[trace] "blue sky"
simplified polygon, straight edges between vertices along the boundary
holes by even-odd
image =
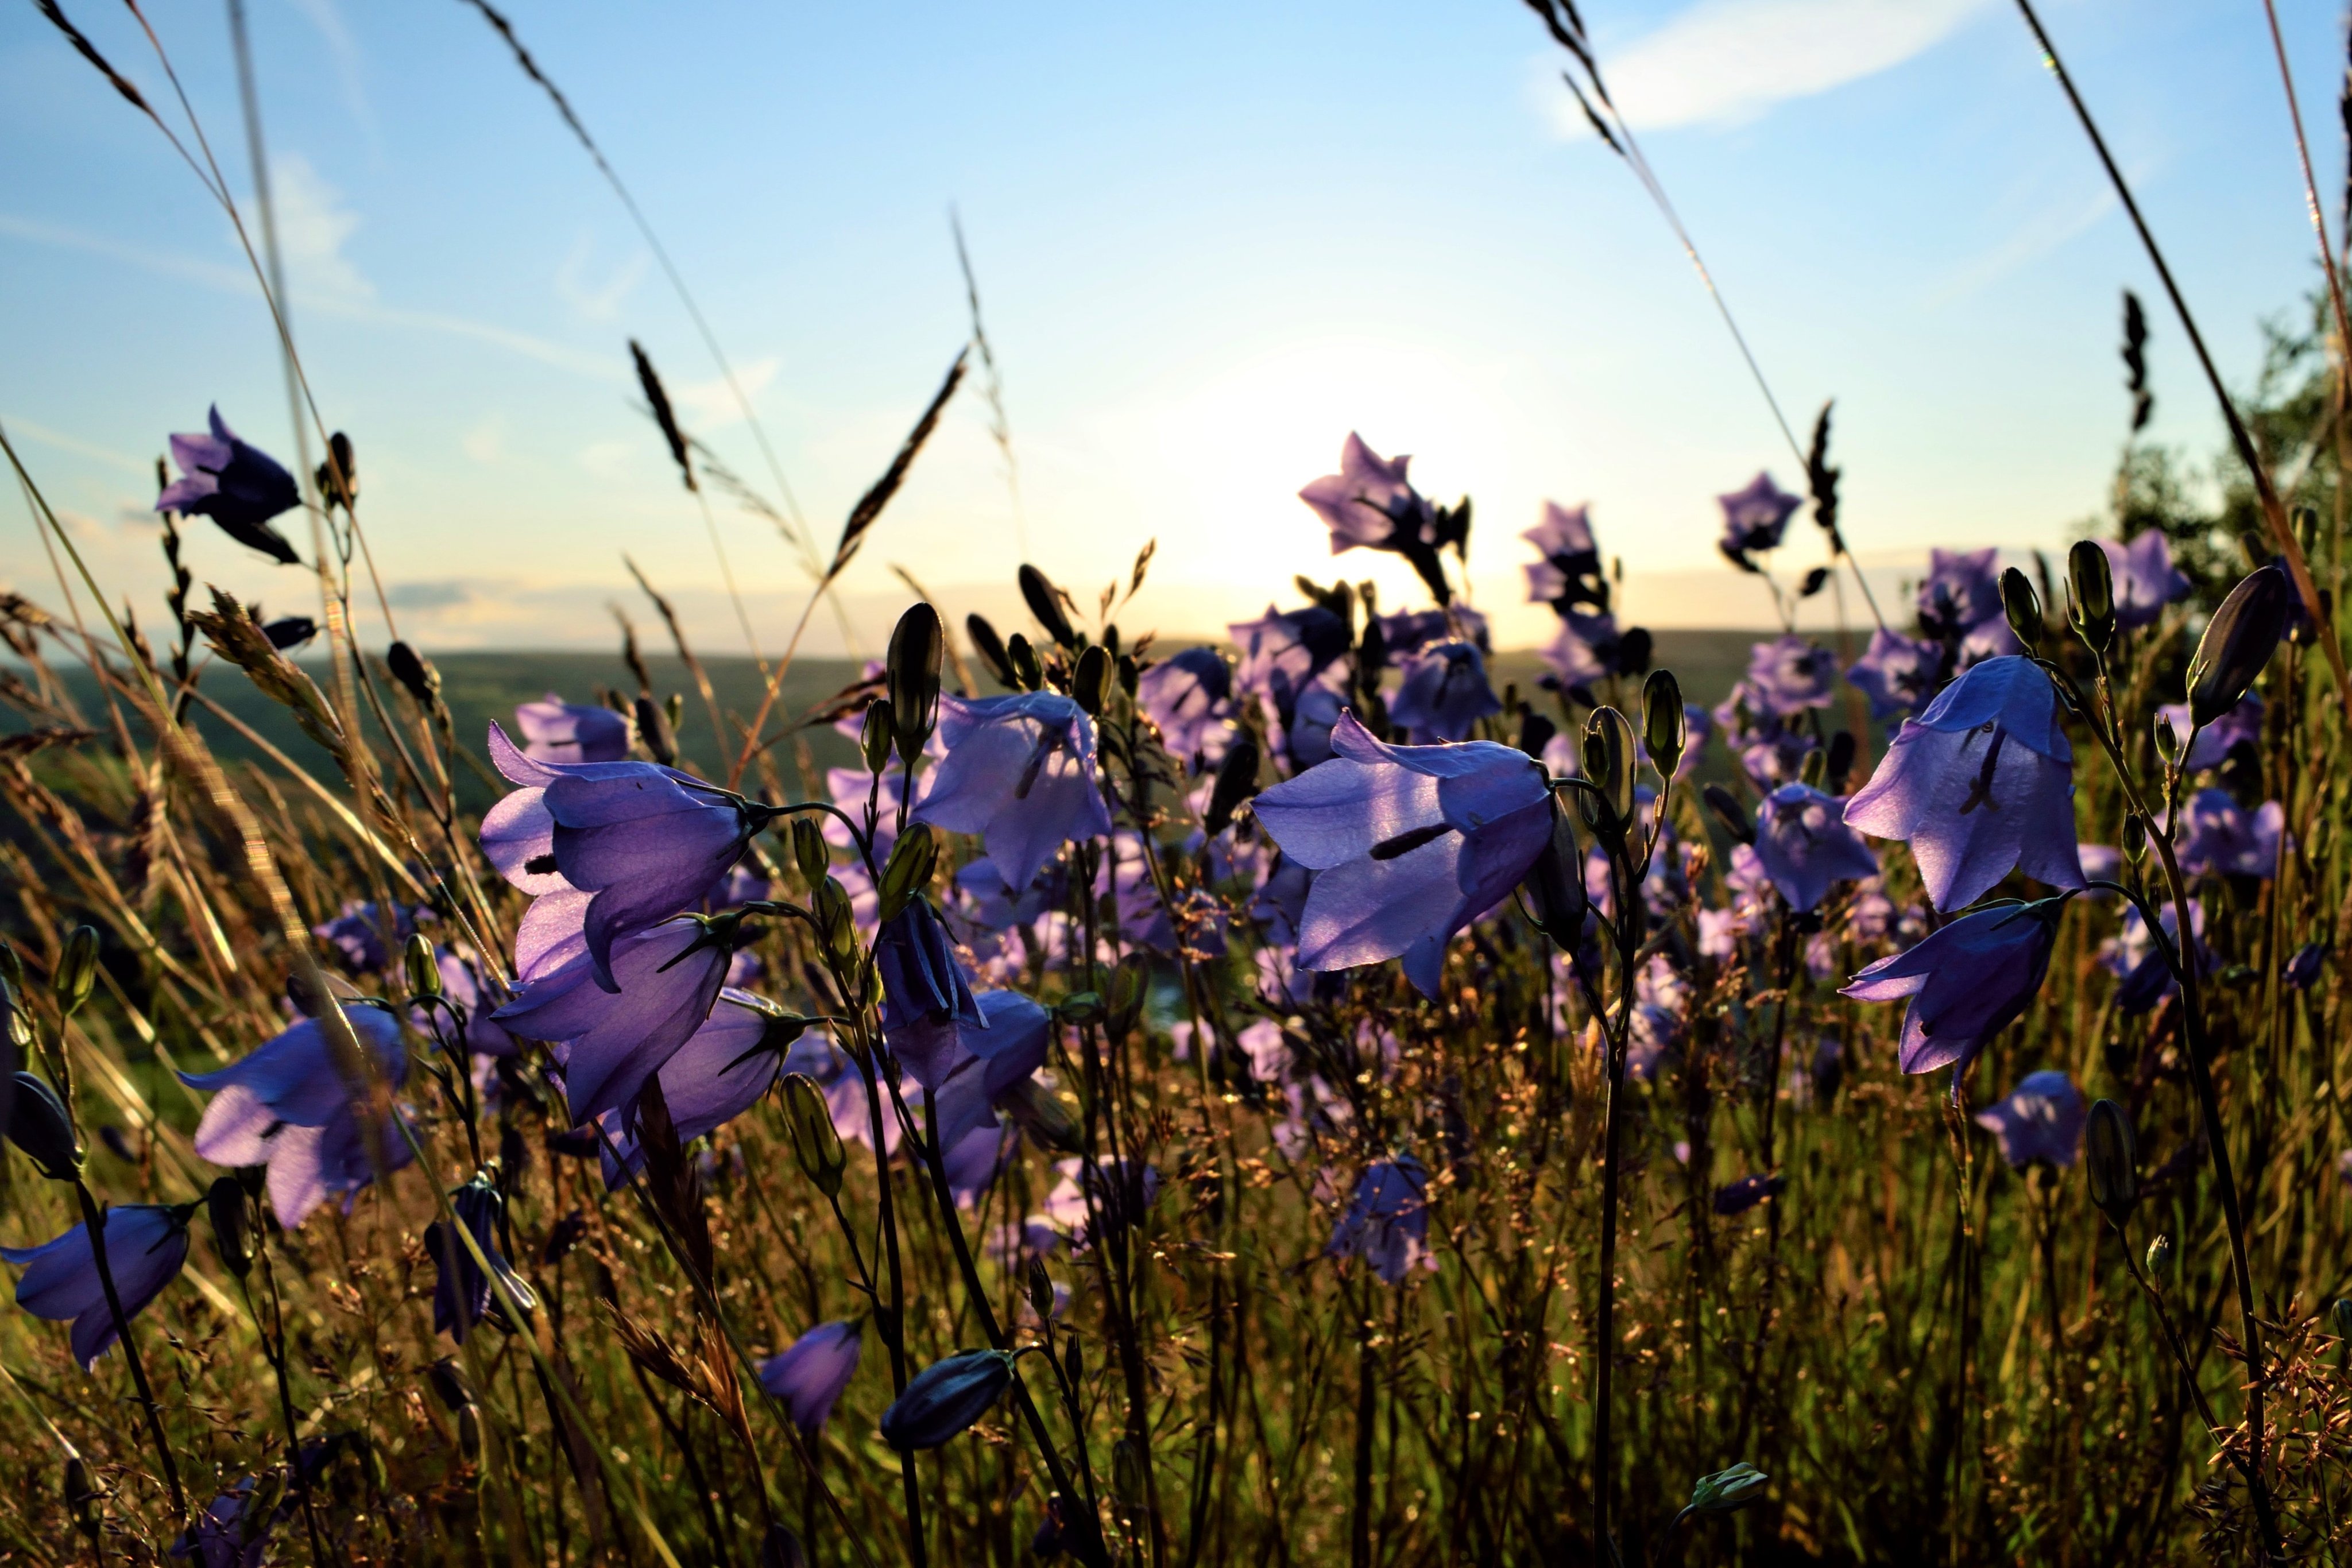
[[[1623,557],[1633,614],[1656,624],[1760,624],[1766,606],[1713,556],[1716,493],[1794,466],[1689,269],[1633,180],[1572,116],[1542,32],[1517,3],[1079,5],[515,4],[509,15],[634,187],[749,386],[804,514],[826,546],[941,375],[967,329],[946,214],[961,210],[1003,379],[1020,481],[1018,513],[978,396],[964,395],[842,589],[861,646],[887,630],[902,564],[952,608],[1004,609],[1023,548],[1086,601],[1157,537],[1153,582],[1127,621],[1192,633],[1255,612],[1295,573],[1335,570],[1297,486],[1331,468],[1349,429],[1413,461],[1430,492],[1476,499],[1472,587],[1507,644],[1536,642],[1549,612],[1519,606],[1517,538],[1545,498],[1591,502],[1604,548]],[[2126,420],[2116,350],[2121,287],[2150,301],[2158,437],[2209,453],[2221,434],[2185,345],[2012,6],[1991,0],[1591,0],[1585,10],[1608,73],[1795,420],[1836,395],[1849,537],[1892,580],[1932,546],[2056,543],[2100,506]],[[627,551],[688,610],[708,649],[740,649],[702,522],[633,401],[625,340],[641,338],[667,374],[687,423],[748,476],[763,470],[686,317],[607,188],[476,15],[457,3],[248,0],[299,338],[328,420],[357,438],[370,538],[404,632],[427,647],[605,643]],[[225,221],[168,148],[26,5],[0,9],[1,416],[110,588],[161,614],[149,469],[168,431],[197,429],[211,401],[260,445],[291,455],[287,403],[264,312]],[[2259,7],[2050,0],[2044,10],[2234,381],[2252,376],[2262,318],[2292,311],[2316,272],[2285,113]],[[167,3],[150,11],[239,193],[247,160],[221,10]],[[2344,180],[2334,100],[2344,49],[2334,6],[2282,0],[2327,200]],[[722,507],[718,523],[764,642],[781,643],[806,584],[768,524]],[[197,575],[292,611],[307,588],[208,531],[196,538]],[[169,99],[156,59],[119,6],[68,9],[157,102]],[[56,597],[29,517],[14,498],[0,531],[0,581]],[[1407,594],[1409,576],[1360,554],[1339,564]]]

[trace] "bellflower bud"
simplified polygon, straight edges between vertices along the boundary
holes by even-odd
[[[53,995],[61,1014],[70,1018],[88,999],[95,985],[100,946],[99,932],[87,925],[77,927],[68,939],[52,981]]]
[[[1092,990],[1080,990],[1066,995],[1054,1009],[1055,1015],[1063,1022],[1083,1027],[1098,1021],[1105,1013],[1105,1003],[1100,994]]]
[[[2187,673],[2191,725],[2201,730],[2235,706],[2269,663],[2287,624],[2297,592],[2284,569],[2274,562],[2251,573],[2236,585],[2208,623]]]
[[[442,683],[437,669],[404,642],[395,640],[387,650],[385,663],[392,674],[425,711],[431,713],[439,706]]]
[[[818,887],[813,899],[813,909],[829,956],[838,965],[845,967],[856,958],[857,940],[851,901],[844,886],[836,880],[828,876]]]
[[[1054,1302],[1054,1290],[1050,1276],[1042,1259],[1033,1256],[1027,1263],[1025,1285],[1028,1301],[1042,1323],[1052,1319]]]
[[[77,1453],[68,1455],[64,1472],[63,1495],[68,1510],[78,1531],[94,1540],[100,1526],[95,1506],[100,1495],[83,1457]]]
[[[1074,672],[1072,695],[1087,716],[1099,718],[1108,703],[1113,672],[1109,654],[1100,645],[1091,645],[1080,654]]]
[[[1710,783],[1703,788],[1701,796],[1725,830],[1738,842],[1753,845],[1757,834],[1752,814],[1743,810],[1737,799],[1725,787]]]
[[[1808,747],[1800,764],[1800,781],[1808,788],[1820,790],[1828,774],[1828,757],[1820,747]]]
[[[457,1414],[459,1446],[462,1458],[469,1464],[478,1461],[481,1447],[481,1437],[478,1412],[475,1405],[468,1403],[459,1407]]]
[[[804,882],[814,894],[829,874],[829,851],[821,826],[811,813],[797,813],[790,821],[789,834],[794,862]]]
[[[2146,1267],[2151,1276],[2161,1278],[2168,1270],[2172,1250],[2172,1244],[2168,1235],[2159,1234],[2149,1244],[2146,1256]]]
[[[780,1521],[770,1524],[763,1538],[760,1552],[760,1568],[807,1568],[807,1558],[798,1537]]]
[[[236,1279],[245,1279],[254,1258],[254,1239],[250,1221],[251,1209],[242,1186],[234,1176],[217,1177],[206,1192],[205,1206],[214,1234],[215,1250],[223,1264]]]
[[[2102,1098],[2093,1105],[2085,1126],[2084,1164],[2094,1204],[2119,1228],[2127,1219],[2138,1197],[2136,1142],[2127,1114],[2115,1101]]]
[[[27,1071],[15,1075],[15,1091],[7,1134],[48,1180],[70,1181],[79,1173],[82,1161],[67,1110],[53,1089],[43,1080]]]
[[[1036,622],[1055,643],[1066,648],[1076,649],[1078,639],[1062,605],[1060,592],[1037,568],[1024,563],[1019,570],[1018,581],[1024,601]]]
[[[929,603],[918,602],[904,612],[894,628],[887,656],[887,681],[898,749],[901,761],[911,768],[936,727],[945,632],[935,610]]]
[[[2147,844],[2147,832],[2146,820],[2136,813],[2126,816],[2124,823],[2121,846],[2124,855],[2135,864],[2144,858]]]
[[[967,615],[966,627],[968,639],[994,678],[1009,688],[1018,685],[1007,651],[1005,643],[992,623],[977,613]]]
[[[887,768],[896,742],[897,721],[895,706],[887,696],[875,698],[869,702],[863,716],[860,740],[861,754],[869,772],[879,773]]]
[[[1605,817],[1597,826],[1605,834],[1621,838],[1635,825],[1634,739],[1629,721],[1614,708],[1605,706],[1595,710],[1588,720],[1581,747],[1585,774],[1601,790]]]
[[[1150,962],[1142,953],[1132,952],[1121,958],[1109,977],[1106,1029],[1108,1035],[1114,1040],[1125,1037],[1135,1026],[1148,998],[1150,988]]]
[[[1744,1460],[1725,1470],[1703,1477],[1695,1484],[1690,1507],[1693,1511],[1703,1513],[1730,1512],[1761,1500],[1769,1477]]]
[[[885,923],[893,919],[929,887],[938,862],[939,840],[929,823],[917,821],[909,823],[895,842],[882,873],[878,895],[878,919]]]
[[[2159,757],[2168,764],[2178,763],[2180,754],[2180,738],[2169,715],[2159,710],[2154,723],[2154,739]]]
[[[638,737],[654,760],[664,767],[673,766],[677,760],[675,728],[666,709],[649,695],[641,694],[635,701],[633,710]]]
[[[887,1444],[899,1452],[908,1452],[938,1448],[973,1425],[995,1404],[1011,1384],[1013,1357],[1010,1354],[992,1350],[961,1353],[933,1364],[913,1378],[883,1414],[878,1426]]]
[[[1042,686],[1044,679],[1042,664],[1034,648],[1024,634],[1015,633],[1007,645],[1008,661],[1014,678],[1013,683],[1021,691],[1036,691]]]
[[[2106,553],[2095,540],[2082,540],[2074,545],[2069,554],[2070,620],[2080,639],[2095,653],[2105,654],[2113,643],[2117,622],[2113,589],[2112,568]]]
[[[2005,615],[2011,631],[2030,652],[2038,645],[2042,631],[2042,607],[2032,584],[2021,570],[2012,567],[2002,571],[1999,583]]]
[[[1644,682],[1644,740],[1653,763],[1664,779],[1673,781],[1687,742],[1687,719],[1678,682],[1670,670],[1654,670]]]
[[[795,1072],[784,1078],[783,1092],[788,1124],[803,1173],[829,1197],[839,1195],[846,1157],[823,1092],[808,1076]]]
[[[1561,952],[1573,953],[1579,945],[1589,903],[1583,873],[1583,860],[1569,820],[1555,797],[1552,807],[1549,841],[1534,862],[1522,883],[1538,926]]]
[[[1260,755],[1256,740],[1245,733],[1235,737],[1218,766],[1202,826],[1207,836],[1214,838],[1231,825],[1236,809],[1256,793]]]
[[[403,962],[404,979],[412,998],[420,998],[443,995],[444,984],[433,945],[422,933],[412,933],[404,946]]]

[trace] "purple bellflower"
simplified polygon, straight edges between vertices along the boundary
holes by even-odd
[[[756,1104],[779,1080],[784,1051],[761,1048],[772,1021],[782,1016],[777,1009],[751,993],[723,988],[709,1019],[656,1073],[663,1098],[681,1145],[714,1132]],[[607,1189],[616,1191],[645,1161],[634,1127],[617,1110],[604,1112],[600,1119],[612,1148],[598,1143]]]
[[[975,700],[941,695],[938,728],[948,752],[912,817],[948,831],[978,833],[1008,887],[1026,888],[1066,842],[1108,835],[1112,826],[1096,776],[1096,738],[1092,722],[1073,699],[1047,691]]]
[[[944,1150],[958,1151],[974,1133],[995,1127],[995,1111],[1045,1063],[1050,1042],[1050,1015],[1043,1006],[1018,992],[998,990],[981,993],[976,999],[982,1022],[975,1024],[956,1017],[913,1026],[890,1038],[892,1051],[926,1092],[938,1117],[940,1143]],[[980,1151],[992,1157],[992,1147]]]
[[[2096,542],[2108,558],[2116,622],[2121,628],[2137,628],[2155,622],[2165,607],[2189,596],[2192,586],[2188,577],[2174,566],[2168,540],[2161,528],[2148,528],[2124,545],[2103,539]]]
[[[978,1005],[949,936],[925,899],[918,896],[881,928],[875,948],[875,961],[883,991],[882,1022],[886,1035],[897,1039],[917,1030],[934,1030],[955,1021],[985,1030],[989,1023]],[[921,1049],[906,1063],[923,1079]],[[925,1080],[927,1089],[937,1085],[934,1078]]]
[[[1942,650],[1934,643],[1919,641],[1882,627],[1876,630],[1864,654],[1845,672],[1847,680],[1868,697],[1873,720],[1883,721],[1898,714],[1915,713],[1932,697],[1945,662]]]
[[[1541,523],[1520,537],[1535,546],[1541,559],[1526,566],[1529,601],[1550,604],[1561,615],[1580,605],[1606,612],[1611,596],[1589,516],[1589,506],[1580,505],[1572,510],[1546,500]]]
[[[1438,1262],[1427,1245],[1429,1218],[1426,1194],[1430,1176],[1420,1161],[1408,1153],[1371,1163],[1361,1176],[1349,1206],[1336,1222],[1325,1255],[1362,1258],[1386,1285],[1398,1286],[1413,1269],[1434,1271]]]
[[[1475,647],[1483,657],[1492,650],[1487,618],[1471,607],[1458,603],[1444,610],[1406,611],[1378,616],[1386,657],[1393,660],[1423,651],[1433,644],[1452,641],[1466,642]]]
[[[2261,696],[2250,693],[2231,709],[2196,733],[2181,766],[2188,771],[2193,772],[2221,767],[2241,743],[2260,748],[2264,705]],[[2176,737],[2183,740],[2190,736],[2192,726],[2189,705],[2185,703],[2159,706],[2158,715],[2171,725]]]
[[[16,1302],[37,1318],[72,1323],[69,1338],[73,1354],[87,1372],[118,1337],[85,1223],[45,1244],[26,1249],[0,1248],[0,1260],[26,1268],[16,1291]],[[126,1321],[137,1315],[180,1273],[188,1248],[187,1209],[151,1205],[121,1205],[104,1211],[104,1235],[109,1265]]]
[[[1138,685],[1137,704],[1160,731],[1169,754],[1193,772],[1214,768],[1223,758],[1234,737],[1232,670],[1218,649],[1204,646],[1183,650],[1145,670]]]
[[[1502,706],[1488,684],[1484,660],[1473,643],[1456,641],[1439,643],[1407,659],[1401,685],[1389,705],[1391,720],[1407,727],[1414,744],[1464,741],[1478,720],[1501,711]]]
[[[2331,949],[2330,945],[2323,942],[2309,942],[2299,947],[2283,966],[2282,980],[2288,988],[2298,991],[2308,991],[2320,977]]]
[[[781,1353],[758,1364],[758,1377],[764,1391],[784,1403],[791,1419],[805,1437],[813,1437],[824,1425],[859,1364],[862,1347],[861,1324],[851,1320],[823,1322],[806,1331]]]
[[[1748,561],[1748,555],[1771,551],[1780,545],[1788,521],[1802,504],[1802,497],[1780,491],[1768,472],[1759,472],[1750,484],[1739,490],[1716,497],[1724,513],[1725,527],[1718,549],[1744,570],[1755,570]]]
[[[462,1344],[472,1326],[487,1316],[509,1328],[502,1301],[494,1301],[492,1281],[446,1224],[437,1220],[427,1228],[424,1239],[426,1251],[436,1262],[437,1272],[434,1296],[435,1328]],[[494,1228],[503,1202],[495,1186],[479,1176],[451,1195],[452,1208],[520,1307],[529,1312],[537,1302],[530,1288],[515,1273],[498,1249]]]
[[[402,944],[417,930],[419,920],[431,921],[434,917],[430,908],[394,907],[388,921],[373,901],[346,901],[334,920],[312,927],[312,932],[352,970],[358,973],[382,973],[393,963],[396,947],[386,945],[387,926],[392,944]]]
[[[1918,720],[1906,720],[1868,784],[1847,804],[1845,822],[1876,837],[1907,840],[1937,909],[1949,911],[1974,902],[2014,869],[2057,888],[2081,888],[2073,803],[2072,749],[2059,720],[2059,698],[2045,672],[2027,658],[1998,657],[1970,668],[1937,697]]]
[[[2064,1071],[2044,1069],[2021,1079],[2010,1096],[1976,1113],[1975,1122],[1996,1134],[2003,1159],[2014,1169],[2037,1162],[2057,1168],[2071,1167],[2075,1162],[2088,1113],[2079,1091]]]
[[[735,931],[728,916],[708,922],[688,915],[621,937],[613,947],[611,969],[618,988],[609,993],[597,983],[586,951],[525,980],[514,998],[492,1015],[517,1036],[562,1045],[569,1110],[575,1126],[608,1110],[628,1111],[646,1083],[707,1021],[728,973]]]
[[[519,705],[515,711],[516,727],[524,737],[524,752],[534,759],[547,764],[568,765],[620,761],[628,756],[632,725],[625,716],[604,706],[567,704],[551,692],[543,700]]]
[[[1758,809],[1755,852],[1763,869],[1791,910],[1802,913],[1818,908],[1834,882],[1875,877],[1881,869],[1870,850],[1841,817],[1844,800],[1800,781],[1776,789]]]
[[[350,1195],[373,1179],[377,1155],[394,1168],[405,1165],[413,1153],[394,1127],[363,1128],[352,1090],[337,1068],[320,1021],[307,1019],[289,1028],[238,1061],[209,1074],[179,1074],[184,1084],[214,1096],[198,1123],[193,1145],[199,1157],[227,1167],[268,1166],[268,1192],[280,1226],[294,1229],[328,1197]],[[408,1065],[396,1017],[382,1007],[347,1002],[341,1010],[363,1048],[374,1056],[377,1069],[395,1089],[404,1081]]]
[[[204,1568],[261,1568],[269,1545],[269,1537],[289,1499],[281,1502],[280,1511],[256,1512],[256,1479],[247,1476],[235,1489],[220,1493],[176,1538],[166,1554],[176,1559],[193,1559]]]
[[[1155,1203],[1162,1180],[1156,1167],[1126,1157],[1091,1161],[1074,1157],[1055,1162],[1058,1181],[1045,1200],[1041,1218],[1055,1231],[1067,1236],[1074,1253],[1089,1249],[1099,1224],[1100,1233],[1108,1236],[1138,1225]]]
[[[238,438],[214,407],[209,412],[210,434],[172,434],[169,446],[184,476],[161,492],[154,510],[210,517],[231,538],[285,564],[301,564],[299,556],[269,520],[299,506],[299,494],[292,476],[273,458]]]
[[[1956,644],[1986,622],[2004,617],[1999,585],[1998,549],[1989,549],[1970,553],[1931,549],[1930,571],[1917,591],[1916,611],[1921,628],[1931,640]]]
[[[1948,1066],[1963,1068],[1986,1043],[2021,1014],[2039,991],[2049,965],[2063,896],[2035,904],[1998,903],[1972,912],[1941,927],[1909,949],[1874,962],[1857,974],[1840,994],[1863,1001],[1908,1000],[1899,1048],[1900,1071],[1912,1075]]]
[[[1334,759],[1259,794],[1254,805],[1259,822],[1289,859],[1319,873],[1309,891],[1300,925],[1297,965],[1312,971],[1348,968],[1402,956],[1407,976],[1427,996],[1437,991],[1446,945],[1456,933],[1508,897],[1551,836],[1549,785],[1538,763],[1515,748],[1484,741],[1449,747],[1395,747],[1381,743],[1347,714],[1333,730]]]
[[[2276,874],[2284,832],[2284,807],[2276,800],[2267,801],[2252,812],[2246,811],[2227,789],[2208,787],[2191,797],[2185,813],[2185,835],[2177,853],[2184,873],[2269,878]]]
[[[1336,613],[1315,605],[1283,612],[1269,603],[1265,614],[1255,622],[1231,623],[1227,629],[1241,656],[1234,679],[1237,690],[1260,695],[1279,705],[1295,700],[1297,695],[1319,679],[1349,650],[1349,628]]]
[[[2098,961],[2119,978],[2115,998],[2118,1011],[2129,1017],[2146,1013],[2178,993],[2178,982],[2171,967],[2154,940],[2137,904],[2126,908],[2118,935],[2103,945]],[[2200,976],[2210,972],[2215,960],[2204,939],[2205,917],[2201,899],[2189,900],[2194,962]],[[2158,911],[2158,925],[2168,944],[2179,948],[2177,906],[2167,901]]]
[[[1384,460],[1352,432],[1343,444],[1340,473],[1316,479],[1301,490],[1298,496],[1329,528],[1334,555],[1353,548],[1394,549],[1399,533],[1410,533],[1417,539],[1431,521],[1431,505],[1415,492],[1407,478],[1408,455]]]
[[[1589,686],[1620,671],[1623,664],[1625,638],[1610,612],[1570,610],[1562,612],[1560,631],[1555,640],[1538,652],[1563,686]]]
[[[1835,660],[1829,650],[1793,633],[1754,644],[1745,683],[1773,716],[1790,717],[1809,709],[1829,706],[1836,674]]]

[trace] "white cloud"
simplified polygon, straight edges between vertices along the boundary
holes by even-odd
[[[1604,52],[1601,67],[1617,104],[1637,128],[1750,120],[1776,103],[1808,97],[1891,68],[1933,47],[1992,4],[1994,0],[1702,0],[1628,47]],[[1563,133],[1590,133],[1573,99],[1564,99],[1556,110]]]
[[[290,287],[336,299],[372,302],[376,291],[342,250],[362,220],[345,205],[342,195],[298,154],[282,154],[273,160],[270,181],[279,246],[287,267]]]
[[[624,301],[644,277],[649,264],[649,254],[640,249],[600,283],[591,284],[585,276],[594,246],[591,237],[584,231],[558,270],[554,282],[558,294],[584,318],[599,322],[613,319]]]
[[[669,382],[667,390],[674,402],[688,414],[687,425],[698,434],[741,422],[743,411],[724,376],[696,382]],[[781,361],[772,355],[737,366],[736,379],[745,401],[753,398],[774,380]]]

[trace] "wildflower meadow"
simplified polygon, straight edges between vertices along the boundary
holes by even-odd
[[[155,486],[155,580],[100,584],[20,444],[5,449],[58,575],[2,598],[0,1249],[0,1562],[36,1563],[1122,1564],[2336,1563],[2352,1545],[2352,1155],[2343,951],[2352,916],[2343,602],[2350,329],[2324,221],[2324,279],[2253,393],[2219,396],[2211,485],[2144,443],[2147,354],[2204,355],[2188,299],[2126,306],[2114,506],[2064,551],[1937,550],[1898,599],[1873,590],[1850,552],[1831,408],[1778,472],[1721,476],[1719,553],[1770,627],[1734,669],[1626,622],[1604,495],[1507,519],[1417,490],[1409,460],[1332,430],[1332,473],[1298,475],[1297,528],[1328,532],[1333,577],[1265,582],[1266,612],[1209,642],[1160,636],[1131,610],[1155,548],[1100,591],[1017,560],[1018,625],[910,592],[872,664],[704,656],[732,627],[695,625],[640,577],[661,628],[574,688],[485,708],[396,628],[367,547],[369,438],[310,402],[292,334],[276,340],[304,421],[300,451],[268,450],[197,389]],[[943,413],[989,373],[980,337],[935,388],[909,389],[906,441],[838,532],[814,541],[811,612],[872,538]],[[1515,559],[1557,634],[1535,654],[1497,647],[1465,588],[1472,554]],[[1596,129],[1647,180],[1570,5],[1537,3]],[[86,82],[173,138],[236,218],[226,180],[53,5]],[[631,374],[686,490],[724,486],[642,350]],[[268,616],[189,570],[196,541],[279,563]],[[1407,601],[1348,570],[1375,553],[1411,567]]]

